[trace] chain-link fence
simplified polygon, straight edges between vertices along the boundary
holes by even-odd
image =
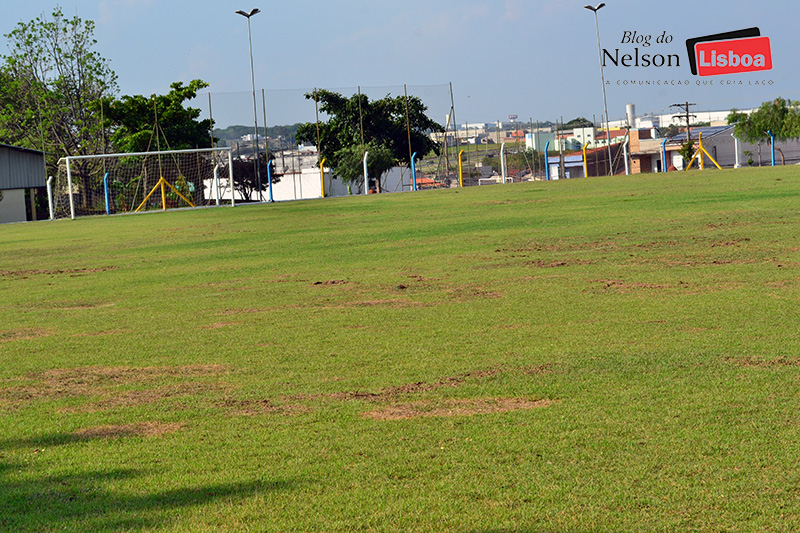
[[[204,92],[193,105],[202,109],[205,118],[212,118],[215,124],[214,134],[218,146],[232,146],[234,160],[251,161],[259,154],[269,153],[274,162],[269,167],[270,176],[260,176],[264,182],[273,181],[269,196],[253,194],[236,200],[260,199],[282,200],[364,193],[371,189],[375,192],[397,192],[423,188],[471,186],[608,174],[608,161],[602,150],[596,149],[587,154],[591,168],[581,163],[582,170],[565,171],[565,158],[581,147],[568,139],[553,122],[517,121],[486,123],[473,123],[463,120],[457,121],[451,84],[371,87],[313,88],[286,90],[257,90],[231,93]],[[426,107],[426,115],[441,126],[443,131],[428,132],[437,145],[437,151],[414,154],[414,164],[395,168],[376,181],[374,175],[362,183],[363,177],[349,183],[331,174],[328,163],[320,170],[322,155],[317,151],[318,142],[298,142],[297,133],[301,124],[322,124],[331,119],[320,107],[321,100],[316,96],[324,91],[334,92],[354,102],[359,94],[373,102],[386,98],[418,98]],[[373,139],[362,128],[361,143],[368,145]],[[616,171],[623,169],[619,155],[614,157]],[[409,162],[413,147],[409,144]]]

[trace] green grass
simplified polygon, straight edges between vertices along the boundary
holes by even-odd
[[[0,530],[19,531],[353,531],[791,531],[800,526],[800,171],[791,168],[698,172],[524,184],[2,226],[0,235]]]

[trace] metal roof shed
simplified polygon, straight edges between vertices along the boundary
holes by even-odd
[[[0,144],[0,190],[12,190],[45,187],[46,182],[43,152],[8,145]]]
[[[8,145],[0,144],[0,223],[21,222],[28,220],[25,198],[26,196],[25,189],[32,189],[28,196],[31,202],[30,217],[36,221],[35,196],[35,188],[46,187],[44,156],[43,152]]]

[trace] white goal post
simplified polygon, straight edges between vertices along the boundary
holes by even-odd
[[[131,212],[182,207],[219,206],[222,201],[235,205],[232,147],[78,156],[69,156],[59,160],[57,177],[52,185],[48,182],[48,194],[51,199],[50,219]],[[227,176],[219,176],[223,171],[227,171]]]

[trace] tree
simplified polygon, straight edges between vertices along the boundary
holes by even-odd
[[[383,148],[390,154],[391,164],[377,175],[370,169],[370,175],[380,176],[393,165],[410,163],[409,156],[412,151],[422,156],[431,152],[439,153],[438,144],[431,139],[430,132],[443,132],[444,128],[426,115],[427,108],[419,98],[414,96],[393,98],[389,96],[371,102],[366,95],[357,95],[347,98],[333,91],[321,90],[306,94],[306,99],[315,99],[319,104],[319,110],[330,117],[329,121],[319,124],[319,142],[317,138],[317,123],[300,124],[297,133],[297,141],[317,145],[320,158],[325,158],[336,176],[351,182],[361,176],[361,162],[363,158],[362,141],[362,126],[364,140],[369,146],[368,166],[375,163],[384,156]],[[411,139],[409,148],[409,127]]]
[[[96,43],[93,37],[94,23],[76,17],[65,19],[60,8],[56,8],[49,20],[43,15],[29,22],[20,22],[12,32],[6,35],[10,51],[0,67],[0,138],[18,145],[41,150],[48,154],[47,162],[50,171],[54,171],[58,157],[93,154],[102,152],[106,136],[100,118],[94,111],[96,102],[103,97],[112,95],[117,91],[116,76],[105,59],[92,49]],[[82,181],[88,177],[79,171]]]
[[[696,153],[694,141],[692,138],[688,138],[681,146],[678,151],[684,162],[684,165],[689,165],[692,158]]]
[[[352,184],[357,185],[357,191],[361,192],[361,187],[363,183],[363,162],[364,152],[359,145],[353,145],[340,149],[335,155],[338,162],[337,171],[337,176],[347,183],[348,192],[352,192]],[[381,176],[396,164],[394,156],[386,146],[371,142],[364,147],[367,153],[367,171],[370,177],[370,189]]]
[[[579,117],[574,119],[573,119],[566,123],[562,125],[562,129],[571,129],[590,128],[594,126],[592,122],[587,119],[583,117]]]
[[[114,150],[118,152],[137,152],[154,151],[160,144],[161,150],[168,149],[175,150],[211,147],[211,119],[199,120],[201,109],[184,106],[184,103],[195,98],[198,90],[209,86],[206,82],[197,79],[184,86],[181,81],[170,84],[170,92],[164,95],[154,95],[147,97],[140,95],[124,96],[119,99],[104,99],[103,103],[107,125],[112,130],[111,141]],[[156,119],[159,127],[156,132]]]
[[[772,101],[765,102],[756,110],[748,115],[735,109],[728,115],[728,124],[735,124],[734,134],[743,141],[758,145],[770,139],[769,131],[773,134],[776,141],[784,141],[800,137],[800,112],[798,108],[800,102],[788,100],[783,98],[778,98]],[[782,152],[780,153],[784,165],[785,160]]]
[[[233,171],[234,189],[240,194],[244,201],[248,202],[258,196],[259,188],[259,184],[258,177],[255,171],[255,165],[249,160],[233,159]],[[274,154],[269,153],[269,174],[267,168],[267,156],[263,153],[259,153],[259,168],[261,176],[261,192],[268,190],[269,182],[266,176],[271,175],[271,180],[273,184],[278,183],[282,175],[275,172]],[[226,175],[227,167],[221,174]]]

